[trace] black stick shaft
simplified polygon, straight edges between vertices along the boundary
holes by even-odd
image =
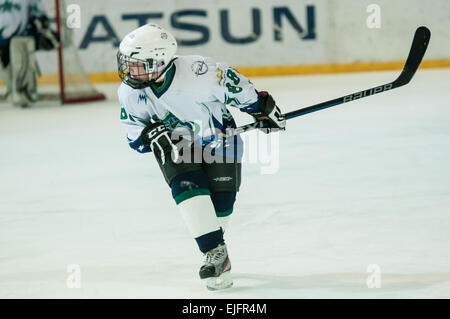
[[[416,30],[410,51],[402,71],[398,78],[395,81],[366,90],[358,92],[331,100],[310,106],[286,113],[284,115],[287,120],[293,118],[342,104],[383,92],[400,87],[409,83],[417,70],[427,49],[431,34],[429,29],[423,26],[421,26]],[[233,129],[227,129],[225,136],[228,137],[261,127],[261,122],[256,122]]]

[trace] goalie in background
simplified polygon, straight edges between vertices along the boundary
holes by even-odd
[[[0,0],[0,80],[7,86],[6,95],[6,99],[17,106],[26,107],[37,101],[37,77],[39,70],[35,56],[35,50],[54,50],[59,44],[59,38],[56,32],[51,29],[44,5],[41,0]]]

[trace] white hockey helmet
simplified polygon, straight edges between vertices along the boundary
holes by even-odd
[[[166,30],[157,24],[151,23],[138,28],[126,35],[120,44],[117,57],[119,77],[129,85],[134,88],[143,88],[149,85],[150,81],[154,80],[154,75],[165,70],[173,59],[177,49],[177,43],[175,38]],[[139,68],[134,67],[139,64]]]

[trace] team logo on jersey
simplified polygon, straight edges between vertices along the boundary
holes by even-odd
[[[191,69],[198,77],[198,75],[202,75],[204,74],[208,71],[208,67],[206,63],[203,61],[196,61],[191,65]]]
[[[141,100],[142,101],[146,104],[147,104],[147,96],[144,94],[139,94],[138,100],[138,104]]]

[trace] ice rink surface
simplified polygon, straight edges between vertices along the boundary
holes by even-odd
[[[450,69],[419,70],[412,82],[405,87],[287,121],[287,130],[279,135],[277,152],[276,134],[272,141],[262,134],[246,133],[262,146],[265,139],[275,145],[269,165],[266,157],[258,157],[258,162],[244,163],[243,180],[230,225],[225,234],[231,260],[234,285],[231,289],[214,293],[207,290],[197,275],[203,258],[190,236],[152,155],[142,155],[130,149],[119,121],[120,111],[116,95],[117,84],[99,85],[109,98],[106,102],[66,106],[37,106],[30,109],[21,109],[0,103],[0,298],[450,298]],[[400,71],[349,74],[262,78],[251,79],[257,89],[270,91],[284,112],[392,81]],[[81,288],[67,288],[68,266],[79,265],[81,272]],[[381,288],[368,288],[367,280],[379,266]],[[250,116],[233,111],[239,125],[251,122]],[[269,166],[269,174],[261,174]]]

